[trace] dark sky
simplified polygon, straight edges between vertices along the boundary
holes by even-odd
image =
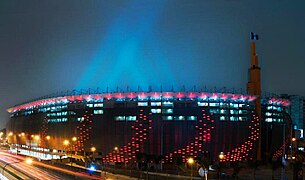
[[[299,0],[203,0],[179,0],[175,1],[157,0],[146,1],[140,0],[133,1],[123,0],[51,0],[47,1],[35,0],[20,1],[10,0],[1,0],[0,5],[0,85],[0,128],[7,121],[8,115],[5,110],[10,106],[59,91],[86,88],[98,88],[105,90],[107,86],[114,90],[118,85],[122,90],[129,86],[135,91],[139,84],[145,91],[150,84],[156,90],[161,85],[167,90],[173,85],[177,91],[184,85],[190,89],[194,84],[199,88],[204,86],[211,87],[245,88],[247,80],[247,71],[249,64],[249,32],[253,31],[260,35],[261,39],[257,43],[257,50],[259,55],[262,71],[262,90],[279,94],[283,93],[305,95],[305,0]]]

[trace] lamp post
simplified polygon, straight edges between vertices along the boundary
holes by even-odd
[[[10,140],[13,135],[13,132],[9,132],[7,136],[7,141],[10,146]]]
[[[222,162],[225,157],[224,153],[222,152],[220,152],[219,157],[218,155],[219,159],[219,162],[220,160],[219,165],[219,178],[220,178],[222,166]]]
[[[94,147],[90,147],[92,148],[90,149],[92,153],[92,161],[94,158],[94,153],[96,150],[97,149],[93,146]]]
[[[72,165],[73,154],[72,151],[73,150],[75,151],[74,153],[76,153],[76,151],[74,147],[74,150],[73,147],[73,146],[76,141],[77,141],[77,136],[76,138],[75,136],[71,138],[72,142],[73,142],[71,150],[71,167]]]
[[[70,143],[69,140],[65,139],[63,142],[63,144],[65,147],[66,153],[68,157],[68,155],[67,147]]]
[[[17,135],[19,136],[16,136],[16,143],[17,141],[16,150],[16,155],[18,155],[18,148],[22,143],[22,142],[21,138],[25,136],[25,133],[23,132]]]
[[[44,144],[46,146],[43,148],[47,148],[49,150],[46,152],[50,152],[49,146],[49,142],[51,138],[48,134],[45,138],[45,140],[46,140]],[[45,156],[46,159],[47,157],[47,153],[44,152]],[[52,159],[52,158],[51,157],[51,159]]]
[[[187,161],[187,162],[191,167],[191,179],[193,179],[193,168],[194,160],[191,156]]]
[[[220,152],[219,157],[219,158],[221,162],[224,158],[224,153],[222,152]]]
[[[296,144],[297,139],[296,138],[292,138],[291,141],[292,141],[291,146],[291,159],[294,160],[295,158],[296,152],[298,149],[297,142]]]

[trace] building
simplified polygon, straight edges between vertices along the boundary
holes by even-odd
[[[43,149],[50,149],[58,151],[62,150],[84,152],[89,152],[92,145],[101,153],[105,161],[114,162],[127,162],[136,161],[136,154],[143,153],[158,156],[164,156],[165,162],[172,162],[178,157],[185,161],[188,156],[196,157],[208,154],[215,162],[220,153],[224,153],[226,158],[222,161],[237,161],[253,159],[259,133],[259,119],[255,109],[255,96],[240,94],[213,92],[156,92],[98,93],[90,94],[82,92],[78,94],[69,94],[37,100],[7,109],[11,116],[8,126],[8,131],[16,135],[11,137],[10,142],[20,147],[29,148],[39,147]],[[262,103],[262,110],[263,124],[273,124],[273,130],[282,132],[283,124],[285,124],[285,109],[288,104],[287,100],[272,98],[263,98]],[[268,144],[272,146],[269,153],[275,153],[283,141],[281,132],[277,137],[277,141],[270,139]],[[67,148],[63,143],[65,139],[70,139],[70,144]],[[76,142],[71,141],[71,137],[77,137]],[[27,134],[24,137],[20,136],[21,133]],[[38,134],[39,138],[35,138]]]
[[[303,138],[304,136],[303,131],[304,133],[304,129],[305,111],[305,97],[296,95],[282,95],[282,98],[288,99],[290,101],[290,105],[287,110],[288,110],[288,112],[291,117],[294,130],[296,130],[296,137],[299,138]]]

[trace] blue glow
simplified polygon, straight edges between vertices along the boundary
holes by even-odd
[[[139,8],[139,1],[132,1],[122,10],[106,31],[104,38],[100,44],[99,50],[84,70],[79,83],[77,89],[83,88],[87,88],[95,84],[96,86],[105,88],[107,87],[114,88],[117,86],[131,86],[134,90],[138,85],[145,88],[153,84],[160,86],[160,79],[155,77],[160,77],[160,70],[164,74],[169,74],[162,79],[166,79],[167,83],[165,84],[175,85],[171,70],[171,64],[167,63],[165,56],[159,42],[156,40],[151,40],[155,36],[155,27],[165,6],[164,5],[166,1],[156,1],[149,6],[149,10]],[[149,41],[150,42],[147,49],[142,47]],[[144,59],[145,57],[149,57],[149,59]]]
[[[91,170],[89,171],[96,171],[96,167],[92,165],[91,165],[89,169]]]

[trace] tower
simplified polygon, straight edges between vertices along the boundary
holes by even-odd
[[[255,101],[256,112],[258,115],[260,123],[259,124],[259,137],[257,149],[257,155],[256,160],[261,160],[261,126],[262,122],[261,115],[261,79],[259,63],[257,54],[256,53],[256,46],[255,41],[258,40],[258,35],[252,32],[251,31],[250,42],[250,67],[248,71],[249,74],[247,86],[247,92],[248,94],[256,96],[257,98]]]

